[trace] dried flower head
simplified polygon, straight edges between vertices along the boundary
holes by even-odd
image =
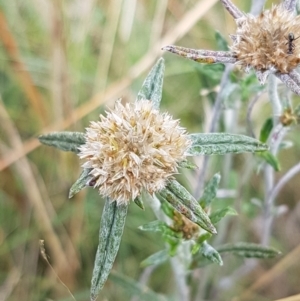
[[[296,94],[300,95],[300,76],[295,69],[300,63],[300,16],[295,16],[294,12],[296,4],[296,0],[284,0],[281,5],[275,5],[269,10],[265,10],[258,16],[243,13],[229,0],[220,0],[224,6],[235,19],[237,26],[237,30],[235,34],[231,36],[233,43],[229,51],[216,51],[192,49],[170,45],[163,48],[163,49],[198,62],[211,64],[214,63],[232,63],[242,65],[247,72],[251,67],[255,70],[257,77],[261,84],[264,84],[269,74],[273,73],[289,87]]]
[[[277,5],[268,10],[264,11],[257,17],[248,14],[241,18],[237,19],[237,34],[232,36],[234,43],[230,50],[235,54],[238,63],[245,68],[253,67],[254,69],[262,71],[273,69],[282,73],[287,73],[296,68],[300,61],[300,41],[298,38],[300,35],[300,16],[295,17],[293,13],[285,9],[283,5]]]
[[[117,201],[118,204],[123,204],[135,199],[144,189],[151,194],[164,188],[168,179],[177,172],[179,162],[185,159],[187,150],[191,143],[187,136],[185,129],[179,126],[179,120],[173,120],[169,114],[160,112],[153,108],[151,101],[147,100],[142,100],[132,104],[127,103],[124,107],[119,100],[114,109],[107,113],[107,116],[100,115],[100,121],[96,122],[91,122],[90,127],[86,129],[86,143],[79,148],[80,151],[79,156],[87,161],[83,164],[83,168],[92,168],[91,174],[94,178],[93,182],[93,186],[98,188],[101,195],[109,197],[113,201]]]

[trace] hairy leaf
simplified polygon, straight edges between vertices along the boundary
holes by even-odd
[[[145,210],[145,208],[143,202],[142,197],[139,196],[135,198],[134,201],[134,202],[140,209]]]
[[[220,209],[210,214],[210,219],[213,224],[217,224],[221,219],[227,215],[237,215],[237,213],[233,208],[229,207],[221,209]]]
[[[178,166],[181,168],[191,169],[193,170],[198,168],[199,167],[195,164],[187,160],[186,160],[179,162]]]
[[[164,63],[164,59],[160,58],[151,70],[147,76],[137,96],[137,101],[143,100],[144,99],[151,100],[153,103],[154,108],[158,109],[160,105],[162,94],[162,92],[164,73],[165,68]]]
[[[153,265],[158,265],[166,261],[170,258],[168,250],[162,250],[160,251],[155,253],[150,256],[141,262],[140,266],[143,267],[145,267]]]
[[[78,147],[85,143],[85,137],[84,133],[78,132],[55,132],[43,135],[42,135],[38,137],[39,141],[44,144],[50,146],[52,146],[64,151],[71,151],[77,153],[79,152]]]
[[[221,257],[217,250],[215,249],[210,245],[206,242],[203,242],[203,243],[200,249],[199,248],[199,253],[204,257],[212,262],[219,264],[221,267],[223,264],[223,262]]]
[[[99,238],[99,243],[96,255],[94,266],[93,274],[91,284],[91,301],[95,301],[100,291],[104,285],[108,277],[112,267],[119,248],[127,214],[128,205],[120,205],[118,206],[116,202],[112,202],[107,198],[103,211],[100,225]]]
[[[251,137],[246,136],[242,135],[222,133],[199,133],[197,134],[190,134],[189,137],[192,141],[192,145],[188,151],[188,155],[192,156],[201,155],[222,155],[228,153],[256,152],[263,151],[269,149],[267,145]]]
[[[215,198],[217,194],[217,192],[221,177],[219,173],[216,173],[205,186],[203,194],[199,201],[202,208],[204,208],[208,207]]]
[[[238,255],[242,257],[251,258],[272,258],[277,256],[281,254],[281,252],[271,247],[266,247],[258,244],[242,242],[237,243],[233,244],[228,244],[221,246],[217,248],[218,252],[222,253],[225,252],[229,252]]]
[[[93,178],[93,176],[89,174],[92,169],[88,168],[84,168],[82,172],[77,180],[72,186],[70,189],[69,194],[69,198],[71,198],[80,191],[87,186],[88,186],[89,180],[90,182]]]
[[[167,189],[164,189],[157,193],[158,198],[168,202],[179,212],[191,221],[195,223],[207,231],[213,234],[216,234],[217,232],[215,228],[210,221],[207,215],[204,211],[202,213],[198,212],[197,211],[197,215],[189,208],[184,204],[183,203],[181,199],[177,197],[174,193]]]

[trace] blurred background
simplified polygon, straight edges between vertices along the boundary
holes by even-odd
[[[67,191],[80,175],[80,163],[76,155],[40,145],[36,138],[39,134],[62,130],[81,131],[121,97],[124,102],[133,101],[147,73],[158,58],[164,56],[166,65],[162,109],[181,119],[181,124],[191,132],[208,132],[212,108],[225,66],[220,65],[206,66],[161,51],[161,47],[172,44],[199,49],[226,49],[226,41],[230,44],[229,34],[235,33],[235,22],[218,0],[162,0],[158,1],[116,0],[107,1],[87,0],[0,0],[0,204],[0,301],[35,300],[72,300],[69,289],[77,300],[88,300],[91,275],[98,241],[98,233],[103,201],[96,191],[88,188],[69,200]],[[272,260],[263,260],[252,269],[242,267],[251,265],[251,261],[225,257],[223,267],[211,266],[193,271],[191,283],[196,300],[274,300],[299,293],[300,265],[300,225],[299,186],[300,176],[296,175],[281,191],[275,202],[280,205],[273,226],[270,244],[282,251],[282,256]],[[145,270],[140,267],[141,261],[164,246],[160,235],[142,232],[136,227],[156,219],[148,206],[143,211],[133,204],[130,208],[120,250],[114,266],[114,270],[98,300],[157,300],[143,295],[142,283],[158,294],[165,294],[167,298],[158,300],[178,300],[170,263]],[[250,155],[238,155],[228,158],[229,169],[219,155],[209,161],[205,181],[220,170],[223,178],[222,188],[233,191],[232,197],[222,198],[222,202],[232,205],[239,213],[239,217],[227,217],[224,225],[220,224],[219,229],[223,242],[233,242],[237,239],[250,242],[260,242],[261,209],[264,192],[262,177],[257,171],[259,160]],[[231,74],[232,82],[244,88],[240,94],[231,95],[225,102],[218,130],[249,134],[245,121],[249,102],[261,93],[251,115],[253,134],[258,137],[262,124],[272,115],[265,87],[259,85],[252,73],[246,75],[237,68]],[[276,174],[276,180],[300,160],[299,126],[293,126],[287,136],[295,145],[280,152],[281,171]],[[185,175],[189,180],[184,184],[193,193],[198,185],[196,175],[190,172]],[[251,6],[251,1],[235,0],[235,4],[242,10],[248,12]],[[267,1],[264,7],[269,7],[279,1]],[[45,249],[40,247],[43,239]],[[299,96],[293,99],[299,103]]]

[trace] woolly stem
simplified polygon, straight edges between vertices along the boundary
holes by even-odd
[[[171,259],[171,263],[176,284],[178,294],[179,294],[178,300],[190,300],[190,291],[189,287],[186,282],[187,267],[189,266],[188,261],[190,251],[187,245],[184,245],[177,249],[177,254]],[[161,204],[157,197],[154,195],[149,203],[157,219],[169,224],[169,220],[167,216],[160,210]]]
[[[224,6],[233,17],[235,19],[237,19],[243,16],[243,13],[229,0],[221,0],[221,1]]]

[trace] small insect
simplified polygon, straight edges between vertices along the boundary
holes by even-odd
[[[295,48],[295,46],[294,41],[298,39],[300,37],[299,35],[296,39],[293,33],[289,33],[287,38],[288,42],[285,44],[288,45],[288,49],[287,54],[293,54],[293,52]]]

